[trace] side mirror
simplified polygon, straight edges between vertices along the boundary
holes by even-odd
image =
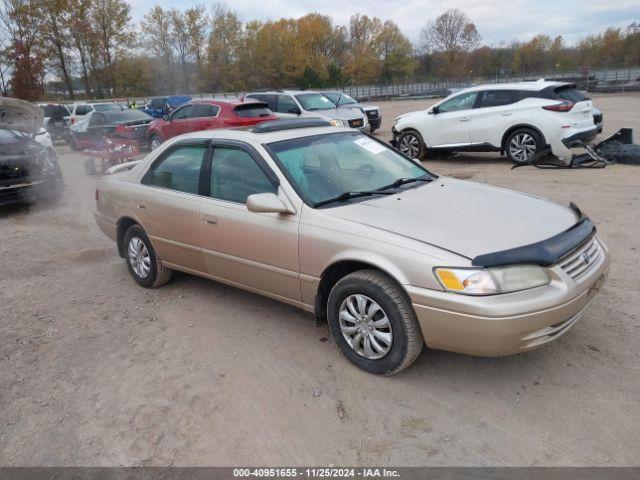
[[[433,114],[438,114],[439,112],[439,108],[436,106],[435,106],[431,108],[428,113]]]
[[[165,115],[162,117],[164,121],[169,121],[171,120],[169,115]]]
[[[297,107],[293,107],[288,110],[288,113],[300,115],[301,114],[301,110]]]
[[[257,213],[290,213],[290,210],[278,196],[272,193],[262,193],[258,194],[254,194],[247,197],[246,206],[249,211]]]

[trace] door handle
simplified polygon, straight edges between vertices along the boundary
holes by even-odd
[[[470,120],[472,118],[470,117],[464,117],[460,119],[461,122],[465,122]]]
[[[217,219],[212,217],[206,216],[202,218],[202,220],[203,222],[208,225],[215,226],[217,225]]]
[[[138,204],[137,203],[136,208],[144,210],[145,208],[146,210],[146,205],[144,204]]]
[[[509,116],[513,114],[513,112],[504,112],[500,114],[503,116]]]

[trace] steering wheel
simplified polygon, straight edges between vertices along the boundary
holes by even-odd
[[[370,164],[363,164],[356,168],[356,174],[361,177],[369,179],[375,172],[375,168]]]

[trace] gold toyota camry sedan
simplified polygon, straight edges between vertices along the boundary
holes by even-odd
[[[602,284],[610,264],[609,253],[591,221],[575,205],[565,206],[540,198],[495,187],[438,176],[380,141],[360,132],[332,126],[320,119],[268,121],[252,128],[196,132],[171,139],[141,161],[115,166],[98,182],[95,218],[100,229],[115,242],[134,280],[143,287],[155,288],[169,281],[173,270],[199,275],[294,305],[314,313],[317,323],[328,322],[334,341],[351,362],[370,373],[392,375],[408,367],[417,357],[425,344],[430,348],[486,356],[510,355],[539,347],[563,335],[577,322]]]

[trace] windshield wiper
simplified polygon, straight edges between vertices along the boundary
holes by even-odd
[[[392,192],[383,191],[377,190],[372,190],[370,191],[363,191],[345,192],[335,197],[315,203],[313,208],[325,205],[330,203],[349,200],[355,198],[367,196],[378,195],[390,195],[394,193]]]
[[[434,179],[424,176],[412,178],[400,178],[388,185],[382,187],[377,190],[380,191],[390,190],[409,183],[418,182],[430,182]]]

